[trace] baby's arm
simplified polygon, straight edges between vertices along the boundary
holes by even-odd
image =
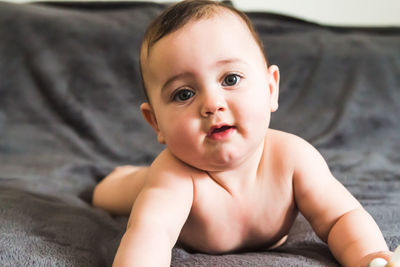
[[[171,258],[171,251],[189,214],[191,208],[193,197],[193,185],[192,178],[182,169],[182,164],[171,158],[172,156],[164,151],[155,161],[149,169],[147,180],[145,185],[135,202],[131,213],[126,231],[122,239],[112,266],[170,266]]]
[[[302,139],[298,138],[293,145],[295,154],[293,180],[294,178],[294,189],[296,202],[301,212],[308,220],[317,234],[323,241],[327,242],[331,251],[337,260],[344,266],[354,267],[355,266],[364,266],[373,258],[378,256],[389,259],[390,253],[381,232],[379,228],[371,216],[367,213],[356,199],[350,194],[346,188],[333,177],[325,161],[316,149]]]

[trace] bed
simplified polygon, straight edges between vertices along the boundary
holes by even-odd
[[[53,3],[19,4],[0,2],[0,266],[110,266],[127,222],[127,217],[113,216],[90,205],[93,187],[116,166],[131,164],[149,164],[163,147],[156,142],[156,136],[141,116],[138,105],[144,100],[138,66],[138,54],[141,39],[147,24],[166,6],[149,2],[93,3]],[[354,195],[377,221],[389,246],[393,251],[400,241],[400,28],[350,28],[322,26],[286,16],[256,12],[248,13],[264,43],[269,62],[278,65],[281,71],[280,109],[272,115],[271,127],[299,135],[314,144],[326,159],[333,173]],[[178,247],[173,249],[172,266],[339,266],[324,243],[316,236],[305,219],[299,214],[284,246],[270,251],[263,250],[238,254],[210,255],[190,252]]]

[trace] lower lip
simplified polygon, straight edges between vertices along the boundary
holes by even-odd
[[[223,131],[214,133],[207,137],[213,140],[222,140],[226,139],[231,136],[232,133],[234,132],[235,128],[231,127],[233,128],[229,128]]]

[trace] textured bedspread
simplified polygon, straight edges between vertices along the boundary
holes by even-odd
[[[139,106],[143,99],[138,67],[138,54],[140,42],[146,25],[164,7],[156,4],[74,4],[51,5],[39,4],[21,5],[0,3],[0,266],[110,266],[127,222],[127,218],[111,216],[102,210],[93,208],[90,203],[91,193],[96,183],[117,165],[150,163],[162,148],[156,141],[156,136],[141,117]],[[299,135],[313,143],[325,157],[333,173],[361,202],[379,224],[391,250],[400,243],[400,28],[370,29],[351,29],[324,27],[285,17],[259,13],[249,13],[264,42],[270,63],[279,65],[281,72],[280,108],[272,117],[272,127]],[[217,256],[190,253],[180,248],[173,249],[173,266],[338,266],[324,243],[318,239],[303,217],[299,215],[286,243],[276,250]]]

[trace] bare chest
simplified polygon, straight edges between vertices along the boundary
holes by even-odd
[[[287,183],[276,183],[262,186],[250,192],[246,192],[239,197],[234,197],[219,187],[205,181],[196,184],[195,197],[190,215],[182,230],[179,238],[179,242],[195,250],[209,253],[216,254],[259,247],[267,248],[274,245],[287,234],[297,214],[291,185]]]

